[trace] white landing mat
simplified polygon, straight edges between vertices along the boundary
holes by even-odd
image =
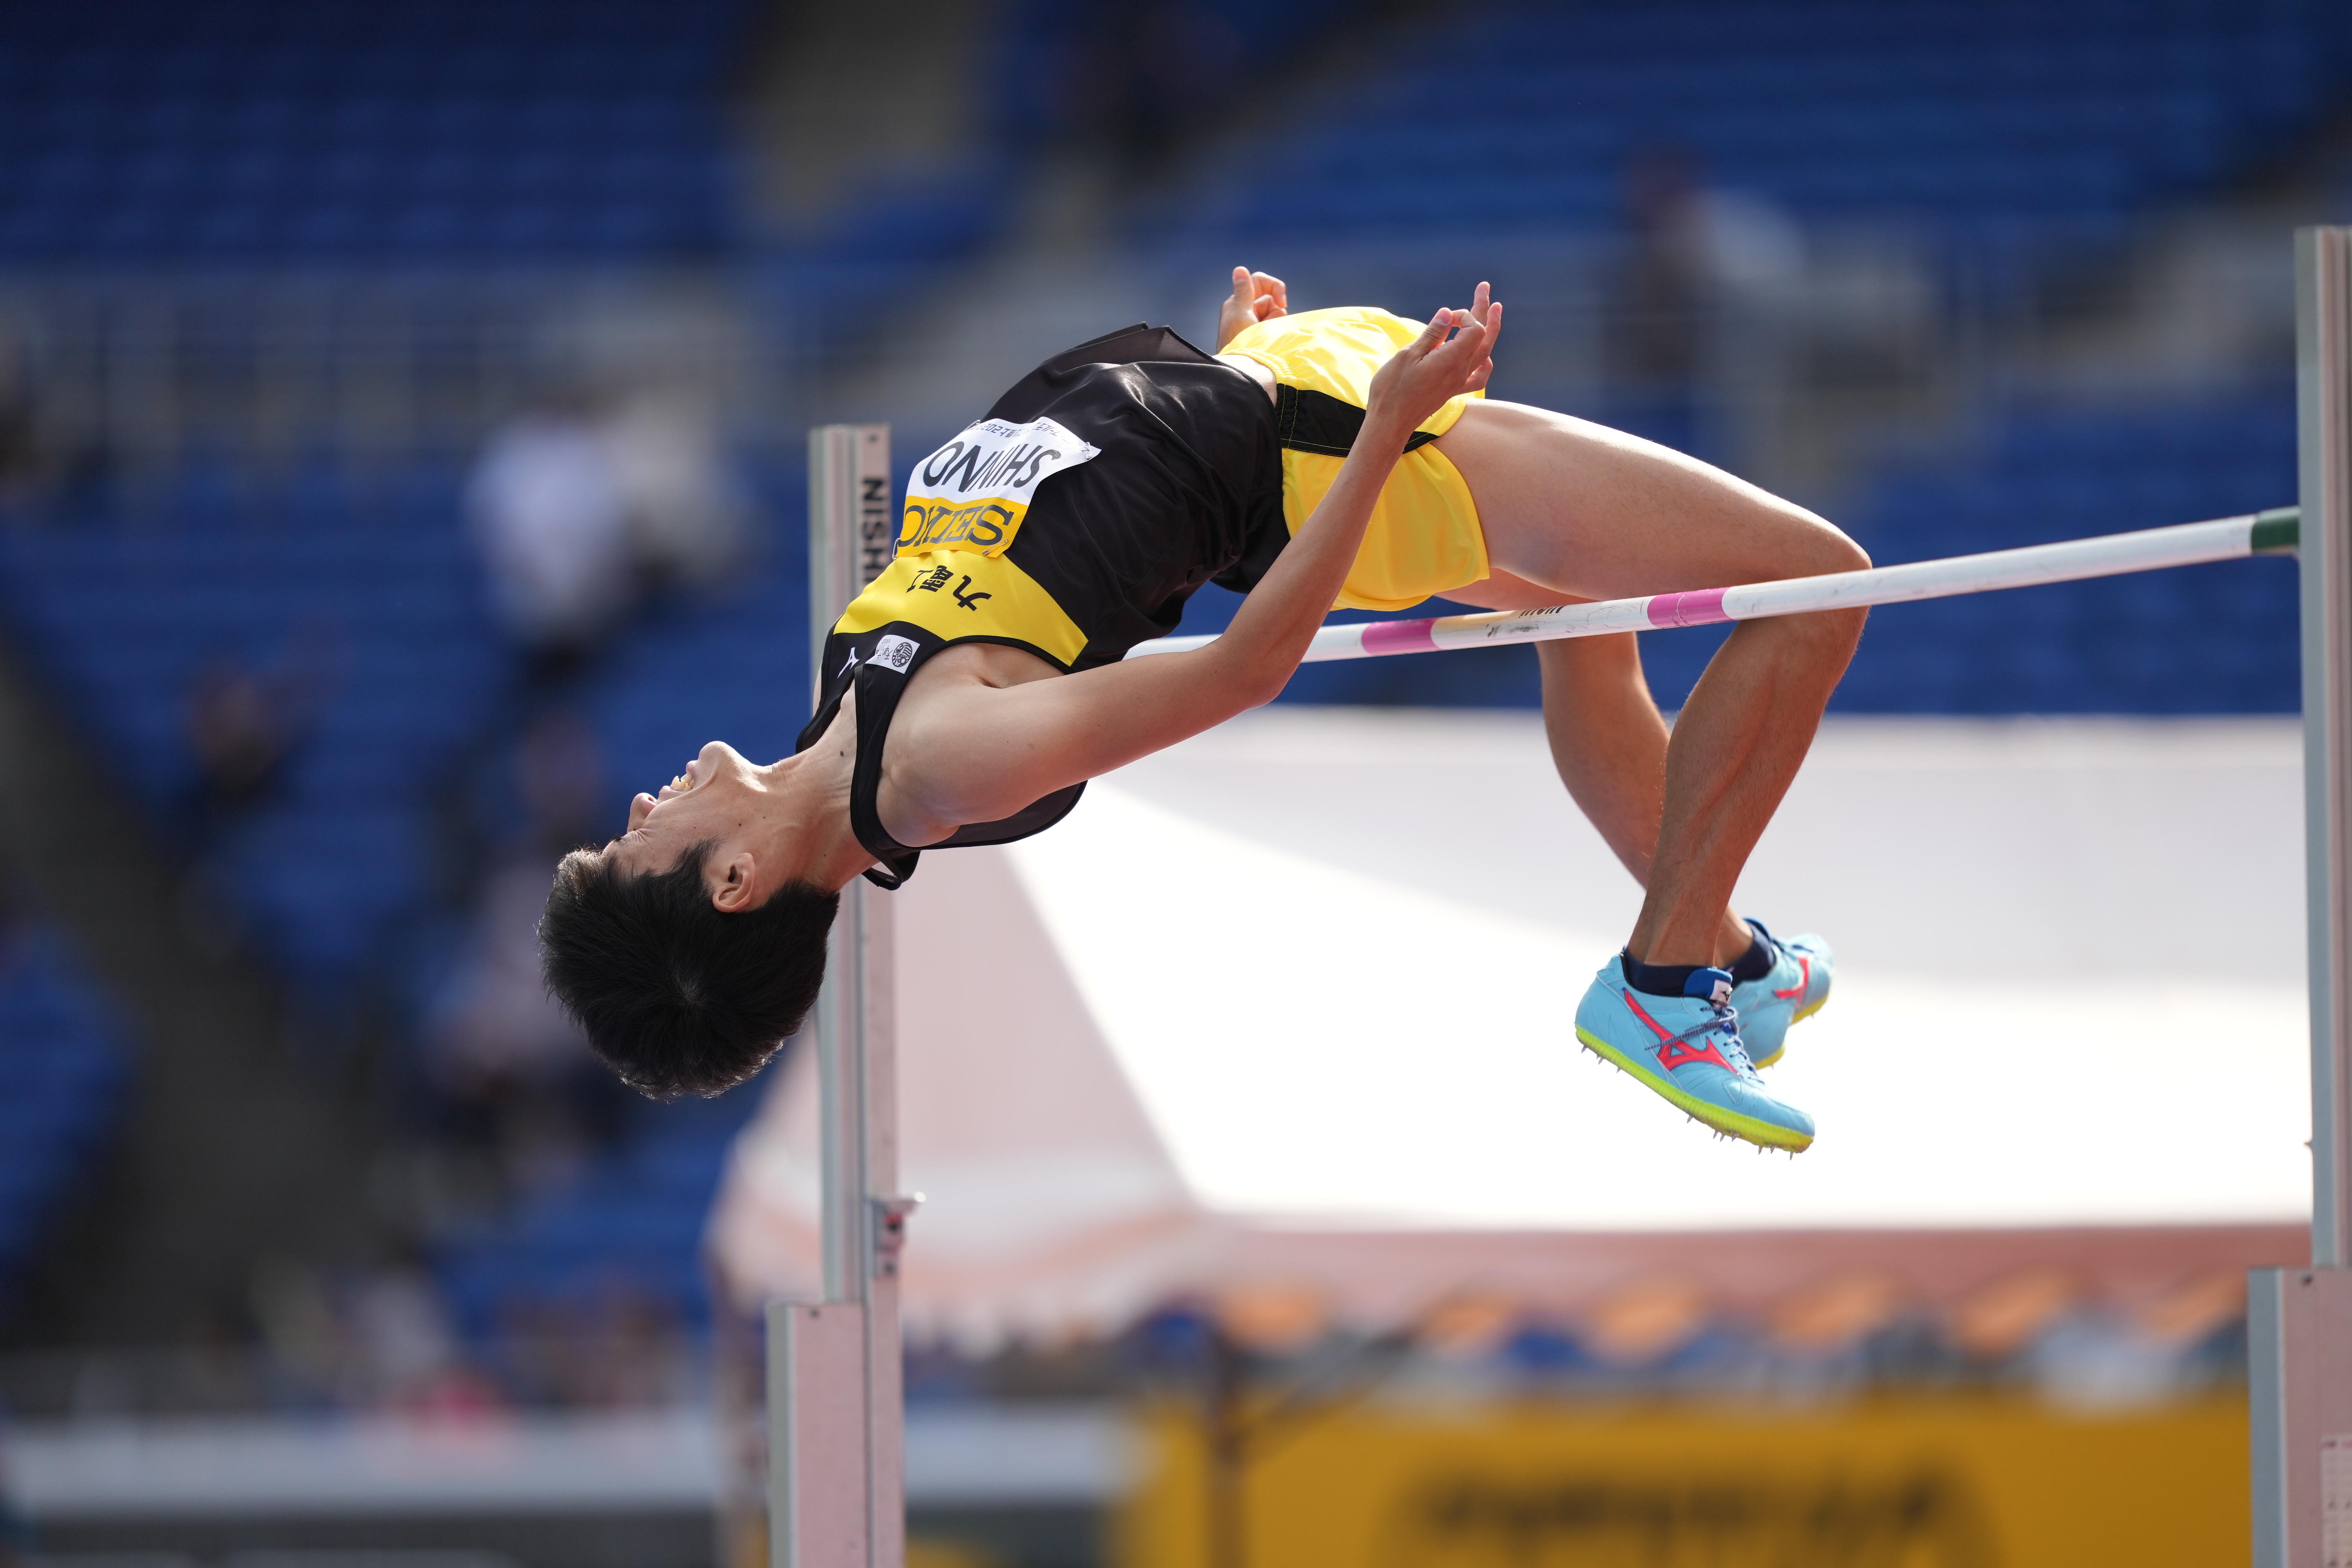
[[[1010,855],[1085,1003],[1192,1188],[1213,1208],[1337,1220],[1637,1230],[1830,1226],[2013,1226],[2295,1220],[2309,1203],[2298,732],[2293,721],[1850,721],[1829,725],[1741,885],[1738,907],[1784,931],[1821,931],[1839,951],[1837,993],[1767,1078],[1821,1123],[1817,1146],[1795,1161],[1719,1142],[1572,1046],[1571,1013],[1591,973],[1623,940],[1640,895],[1559,788],[1536,715],[1274,708],[1098,781],[1067,821]]]

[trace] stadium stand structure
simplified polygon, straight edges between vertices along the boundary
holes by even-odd
[[[37,3],[0,16],[0,266],[397,266],[434,268],[508,262],[654,260],[715,253],[730,241],[731,152],[721,139],[720,77],[750,18],[738,0],[551,6],[526,0],[394,7]],[[217,464],[195,461],[131,508],[88,495],[44,527],[0,530],[0,596],[25,653],[165,829],[184,828],[197,780],[185,722],[191,683],[220,661],[278,677],[300,715],[280,785],[197,847],[224,909],[313,1013],[348,1011],[353,996],[400,991],[434,910],[432,797],[443,773],[491,720],[510,682],[510,659],[489,623],[458,515],[457,470],[430,460],[374,475],[317,463],[255,491]],[[87,1158],[90,1138],[31,1137],[38,1099],[16,1100],[19,1051],[58,1045],[57,1084],[82,1056],[29,1027],[0,1037],[11,1076],[5,1162]],[[678,1228],[697,1226],[705,1192],[671,1194]],[[37,1212],[12,1199],[32,1175],[9,1165],[10,1216]],[[0,1237],[0,1278],[26,1238]],[[662,1279],[691,1276],[689,1242]],[[615,778],[659,766],[616,759]]]
[[[26,0],[0,15],[0,256],[13,262],[406,258],[436,265],[510,257],[632,257],[716,249],[729,236],[728,170],[714,86],[746,18],[741,0],[687,0],[666,5],[447,0],[389,6],[215,0],[185,5],[139,0]]]
[[[1172,214],[1145,220],[1156,242],[1228,252],[1236,242],[1299,234],[1378,244],[1414,231],[1609,230],[1622,216],[1621,172],[1632,153],[1662,147],[1696,154],[1713,181],[1769,198],[1807,220],[1861,218],[1923,226],[1949,247],[2113,235],[2154,200],[2193,195],[2292,144],[2341,99],[2342,65],[2352,56],[2352,15],[2326,0],[2172,0],[2161,5],[1833,0],[1666,0],[1642,7],[1509,5],[1413,29],[1391,55],[1274,135],[1247,140],[1210,167]]]
[[[524,1204],[480,1234],[453,1238],[439,1250],[438,1267],[457,1326],[467,1340],[496,1356],[502,1339],[580,1331],[583,1319],[603,1328],[634,1318],[657,1331],[699,1333],[709,1329],[710,1308],[701,1234],[730,1142],[757,1104],[757,1090],[740,1090],[717,1101],[635,1108],[626,1137],[575,1184]],[[496,1367],[525,1396],[534,1394],[523,1367]]]
[[[2300,709],[2295,572],[2285,562],[2263,562],[2233,574],[2212,566],[2065,584],[2007,595],[1996,610],[1958,599],[1898,607],[1876,615],[1832,710],[1853,712],[2107,712],[2146,714],[2291,712]],[[1846,520],[1880,561],[1922,559],[2245,512],[2290,502],[2296,490],[2294,403],[2291,388],[2189,406],[2104,413],[2045,410],[2014,416],[1995,431],[1983,452],[1888,473]],[[1696,679],[1699,644],[1679,653],[1688,677],[1661,672],[1662,687]]]
[[[874,342],[888,315],[1040,218],[1034,198],[1054,188],[1061,153],[1076,149],[1076,162],[1147,176],[1197,132],[1326,36],[1368,8],[1359,0],[1197,0],[1160,5],[1098,5],[1083,0],[1013,0],[987,16],[990,37],[978,59],[957,58],[952,76],[982,84],[973,94],[973,134],[944,154],[862,171],[857,188],[835,208],[793,233],[767,239],[748,272],[786,310],[787,334],[814,368],[839,370]],[[1110,208],[1091,190],[1055,219],[1087,236]],[[821,300],[824,310],[790,309]]]
[[[0,1309],[5,1309],[21,1271],[59,1204],[68,1198],[117,1120],[130,1071],[122,1022],[105,994],[89,980],[62,934],[46,925],[28,921],[0,931]]]
[[[421,811],[435,776],[488,719],[511,662],[481,600],[480,572],[460,528],[456,472],[423,464],[378,489],[333,466],[309,469],[272,495],[243,492],[210,466],[190,465],[150,510],[0,531],[0,598],[26,650],[161,824],[178,822],[199,781],[186,720],[190,691],[207,666],[219,661],[275,673],[291,687],[295,731],[281,788],[222,826],[204,868],[234,915],[298,989],[327,1006],[364,980],[369,954],[430,894],[431,840]]]
[[[161,823],[177,822],[196,778],[184,708],[191,684],[213,659],[292,673],[307,708],[280,790],[235,818],[205,850],[205,872],[230,917],[310,1008],[331,1012],[358,996],[380,996],[396,1017],[419,1018],[465,917],[436,900],[435,815],[449,774],[499,721],[513,678],[513,657],[491,626],[460,515],[458,475],[443,464],[419,464],[390,479],[315,468],[274,492],[239,493],[220,473],[192,467],[152,510],[0,530],[0,604],[30,658]],[[666,775],[712,733],[780,754],[789,749],[807,684],[802,563],[771,540],[750,580],[719,604],[659,613],[620,647],[582,697],[607,755],[614,818],[636,784]],[[494,1279],[520,1300],[559,1302],[580,1280],[630,1279],[675,1320],[701,1320],[698,1235],[726,1136],[751,1101],[747,1092],[725,1107],[643,1107],[628,1121],[607,1169],[589,1175],[582,1191],[539,1200],[452,1251],[476,1326],[499,1321],[478,1282]],[[781,515],[803,481],[786,468],[762,484],[766,516]],[[635,1222],[590,1226],[577,1217],[622,1189]]]
[[[1212,163],[1183,194],[1183,221],[1136,215],[1133,244],[1218,265],[1286,235],[1366,246],[1445,227],[1466,258],[1485,236],[1612,229],[1624,155],[1660,140],[1693,148],[1723,184],[1763,192],[1810,221],[1861,216],[1916,223],[1954,245],[2015,246],[2118,233],[2153,204],[2204,192],[2308,132],[2352,48],[2352,14],[2317,0],[2067,6],[1672,0],[1653,7],[1501,8],[1449,25],[1444,51],[1402,50]],[[459,266],[500,258],[656,258],[733,245],[715,78],[745,17],[734,0],[555,8],[531,0],[465,6],[76,5],[37,0],[0,16],[0,264],[281,262]],[[513,664],[488,620],[449,461],[417,458],[385,470],[310,464],[262,481],[199,459],[132,507],[96,491],[0,532],[0,609],[14,637],[161,822],[173,821],[194,778],[183,705],[207,660],[290,671],[308,698],[282,786],[205,847],[210,879],[292,990],[331,1008],[374,986],[413,1020],[454,929],[430,876],[436,789],[500,714]],[[2241,566],[2205,584],[2184,573],[1901,609],[1879,616],[1838,704],[1850,711],[2276,711],[2294,704],[2291,574]],[[2257,509],[2293,494],[2291,405],[2271,392],[2186,411],[2014,414],[1972,455],[1890,471],[1840,516],[1885,561]],[[515,1305],[625,1288],[684,1323],[703,1320],[698,1229],[725,1140],[750,1104],[749,1090],[717,1104],[637,1108],[612,1154],[576,1184],[444,1246],[441,1273],[469,1331],[488,1335]],[[618,799],[716,733],[766,755],[788,751],[808,689],[796,470],[781,463],[756,476],[767,524],[761,563],[722,604],[656,615],[629,632],[583,693]],[[991,242],[1024,137],[1065,124],[1055,104],[1010,100],[998,141],[942,183],[881,194],[766,269],[781,300],[832,300],[845,279],[901,289]],[[1317,667],[1293,681],[1288,700],[1532,704],[1532,660],[1465,655]],[[1022,7],[1007,46],[1076,49],[1084,7]],[[1711,643],[1691,632],[1652,639],[1660,696],[1677,700]],[[1278,6],[1304,39],[1339,11]],[[2195,632],[2179,609],[2207,593]]]
[[[1118,138],[1130,154],[1150,155],[1158,143],[1172,147],[1205,116],[1227,109],[1286,67],[1314,59],[1364,12],[1380,10],[1351,0],[1188,0],[1171,5],[1113,7],[1076,0],[1017,0],[1006,6],[992,54],[990,116],[1001,134],[1013,139],[1084,136]]]
[[[1480,244],[1541,234],[1588,241],[1622,232],[1628,161],[1647,151],[1690,154],[1706,186],[1762,197],[1806,226],[1876,225],[1920,237],[1986,300],[2015,296],[2043,257],[2128,236],[2135,222],[2282,159],[2344,105],[2352,14],[2321,0],[2069,5],[1668,0],[1641,8],[1503,5],[1407,28],[1373,66],[1290,107],[1273,128],[1239,138],[1130,215],[1131,245],[1158,266],[1214,273],[1236,258],[1402,247],[1434,300],[1483,262]],[[2290,579],[2267,570],[2213,583],[2186,573],[1906,609],[1879,616],[1832,708],[1848,711],[2052,712],[2285,711],[2296,703]],[[1888,466],[1856,487],[1836,518],[1886,563],[2281,505],[2294,490],[2291,398],[2227,388],[2178,409],[2099,413],[2026,407],[1998,416],[1983,443],[1957,458]],[[1526,662],[1474,654],[1440,671],[1396,659],[1302,670],[1288,700],[1532,705],[1538,687]],[[1670,704],[1687,690],[1721,634],[1645,637],[1654,682]],[[1606,397],[1582,413],[1683,444],[1706,431]],[[1188,631],[1221,626],[1232,604],[1212,589],[1186,619]],[[2225,610],[2189,632],[2187,595],[2212,591]],[[1461,91],[1462,60],[1478,61],[1478,90]],[[1506,362],[1495,390],[1512,396],[1515,370]]]

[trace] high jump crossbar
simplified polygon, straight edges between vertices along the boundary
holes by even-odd
[[[1437,617],[1328,625],[1318,630],[1302,662],[1319,662],[1468,648],[1721,623],[1984,593],[2296,551],[2300,510],[2289,506],[2236,517],[1859,571],[1516,612],[1473,613]],[[1208,646],[1213,635],[1156,639],[1138,646],[1128,657],[1182,652]]]

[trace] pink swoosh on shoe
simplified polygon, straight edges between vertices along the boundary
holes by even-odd
[[[1810,974],[1810,959],[1798,954],[1801,966],[1800,983],[1796,987],[1785,990],[1775,990],[1770,994],[1777,999],[1786,999],[1801,996],[1809,985]]]

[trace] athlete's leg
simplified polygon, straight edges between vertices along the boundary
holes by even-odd
[[[1555,766],[1569,793],[1636,880],[1646,887],[1662,816],[1669,731],[1652,697],[1641,667],[1637,640],[1629,635],[1538,645],[1545,727]]]
[[[1570,796],[1640,886],[1648,887],[1663,813],[1669,731],[1644,677],[1637,638],[1632,633],[1537,644],[1546,733],[1556,769]],[[1502,573],[1447,596],[1486,608],[1517,610],[1577,602],[1576,597]],[[1712,962],[1726,967],[1744,954],[1754,939],[1744,921],[1727,909]]]
[[[1641,885],[1650,887],[1664,814],[1671,737],[1642,669],[1637,640],[1632,634],[1538,645],[1546,731],[1555,765],[1570,795]],[[1743,920],[1727,907],[1718,926],[1710,963],[1725,968],[1744,954],[1755,939]]]
[[[1547,724],[1564,782],[1647,890],[1629,946],[1634,958],[1655,965],[1722,963],[1744,945],[1727,908],[1733,883],[1807,751],[1822,709],[1858,639],[1864,613],[1855,610],[1744,623],[1735,629],[1694,690],[1668,740],[1644,685],[1631,637],[1548,645],[1545,664]],[[1868,557],[1831,524],[1742,480],[1665,448],[1575,418],[1491,400],[1471,405],[1437,446],[1462,472],[1477,504],[1497,578],[1461,595],[1517,601],[1526,584],[1566,597],[1612,598],[1860,568]],[[1646,876],[1636,863],[1645,834],[1653,846]]]

